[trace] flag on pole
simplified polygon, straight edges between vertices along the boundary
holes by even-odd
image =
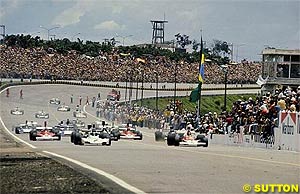
[[[199,72],[198,79],[199,83],[203,83],[204,81],[204,63],[205,59],[203,51],[203,46],[202,35],[201,38],[201,42],[200,57]]]
[[[195,102],[199,100],[199,88],[198,87],[196,88],[191,92],[189,100],[191,102]]]

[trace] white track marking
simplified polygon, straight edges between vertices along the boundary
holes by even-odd
[[[8,129],[5,125],[1,117],[0,116],[0,121],[5,130],[15,139],[18,141],[23,143],[24,144],[25,144],[30,147],[34,149],[38,148],[25,141],[21,139],[14,134],[9,130]]]
[[[41,151],[44,153],[46,153],[53,156],[59,157],[74,163],[82,167],[93,171],[99,174],[104,176],[119,185],[126,189],[135,193],[141,194],[145,194],[145,192],[135,187],[130,185],[124,181],[114,176],[99,169],[95,168],[83,163],[78,161],[61,155],[54,153],[46,151]],[[20,142],[21,142],[34,149],[38,148],[37,147],[21,139],[11,132],[5,125],[0,114],[0,122],[3,126],[6,131],[15,139]],[[5,91],[3,89],[0,93],[0,94]],[[17,86],[12,86],[15,87],[19,87]],[[10,88],[12,87],[7,87]]]
[[[25,144],[30,147],[34,149],[38,148],[25,141],[21,139],[14,134],[9,130],[8,129],[4,123],[0,115],[0,121],[5,130],[16,140],[23,143],[24,144]],[[4,92],[4,88],[1,92],[0,90],[0,94]],[[8,88],[10,88],[9,86]]]
[[[122,180],[114,176],[96,168],[88,165],[79,161],[63,156],[58,154],[46,151],[43,151],[44,153],[57,157],[64,159],[80,166],[84,168],[88,169],[97,173],[111,180],[124,188],[125,188],[132,192],[140,194],[145,194],[145,192],[131,185],[130,185]]]
[[[203,151],[197,150],[197,151],[189,149],[185,149],[180,147],[168,146],[168,147],[160,145],[153,144],[149,144],[141,142],[133,141],[133,143],[145,145],[159,148],[163,149],[167,149],[171,150],[171,149],[179,151],[189,152],[198,154],[202,154],[207,155],[216,156],[230,158],[236,158],[240,159],[256,161],[265,163],[266,164],[271,164],[269,163],[276,164],[294,166],[300,168],[300,164],[294,163],[284,162],[280,161],[276,161],[264,159],[248,157],[244,156],[240,156],[227,154],[221,154],[210,152]]]

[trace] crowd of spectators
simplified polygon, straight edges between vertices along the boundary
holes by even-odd
[[[183,111],[182,113],[176,112],[175,113],[172,105],[168,106],[165,110],[161,111],[152,110],[145,107],[131,106],[127,104],[111,104],[107,103],[97,107],[99,112],[98,116],[103,117],[111,121],[115,121],[118,123],[131,123],[138,126],[159,129],[169,128],[180,129],[190,127],[205,133],[216,134],[232,134],[245,135],[243,134],[257,135],[260,142],[265,142],[269,138],[274,136],[274,127],[278,125],[279,111],[288,112],[300,112],[300,86],[295,89],[288,88],[284,89],[277,89],[272,95],[270,92],[263,96],[258,96],[254,99],[250,98],[246,100],[239,100],[234,103],[231,110],[219,113],[221,114],[209,112],[197,117],[196,112]]]
[[[156,82],[156,74],[153,72],[157,72],[159,77],[159,82],[174,82],[175,72],[176,70],[176,78],[177,82],[188,83],[197,83],[198,63],[176,62],[162,56],[158,57],[149,57],[145,58],[145,63],[137,60],[130,56],[123,55],[116,50],[112,53],[100,53],[99,56],[94,58],[89,56],[79,54],[74,51],[70,51],[66,54],[61,54],[52,49],[34,48],[25,49],[20,47],[9,47],[5,45],[0,45],[0,77],[3,78],[51,79],[101,81],[111,81],[122,82],[131,80],[144,79],[145,82]],[[240,64],[228,66],[228,83],[245,83],[256,83],[259,74],[261,70],[261,64],[257,63],[240,63]],[[224,74],[218,65],[208,62],[205,66],[205,83],[210,84],[224,83]]]

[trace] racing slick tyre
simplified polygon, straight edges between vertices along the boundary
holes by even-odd
[[[172,134],[168,134],[167,139],[167,145],[170,146],[174,145],[175,143],[175,135],[177,134],[170,133]]]
[[[16,127],[15,132],[16,134],[20,134],[19,128],[18,130]]]
[[[197,134],[196,140],[200,140],[198,141],[203,142],[206,144],[202,146],[207,147],[208,147],[208,139],[204,136],[206,135],[200,134],[198,136]]]
[[[32,132],[31,134],[30,132],[30,140],[35,141],[36,141],[37,133],[36,132]]]
[[[160,131],[156,131],[155,134],[155,141],[164,141],[164,136],[162,132]]]
[[[105,145],[107,146],[111,146],[111,139],[109,139],[109,143]]]
[[[175,135],[174,144],[175,146],[179,146],[179,144],[181,140],[180,136],[177,134]]]
[[[71,143],[74,143],[75,133],[76,132],[72,132],[71,135],[70,140],[71,138]]]
[[[205,143],[207,143],[203,146],[205,147],[208,147],[208,141],[207,138]]]
[[[135,134],[140,137],[137,139],[134,140],[142,140],[143,138],[143,136],[141,132],[139,131]]]
[[[83,145],[81,139],[81,137],[79,133],[75,133],[74,140],[74,144],[77,145]]]

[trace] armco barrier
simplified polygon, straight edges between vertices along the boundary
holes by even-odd
[[[12,86],[15,85],[30,85],[49,84],[58,84],[73,85],[77,85],[94,87],[113,88],[120,88],[125,89],[126,87],[124,86],[119,86],[106,84],[94,83],[78,81],[74,81],[54,80],[45,80],[41,81],[36,81],[28,82],[30,81],[24,82],[10,82],[0,86],[5,88],[4,85],[8,85],[6,87]],[[256,87],[250,86],[252,87],[242,87],[244,88],[238,87],[228,87],[227,90],[239,90],[243,89],[247,90],[252,89],[260,89],[260,87]],[[221,87],[217,87],[215,88],[202,88],[203,91],[224,90],[225,89]],[[156,90],[161,91],[174,91],[174,88],[159,88]],[[191,91],[195,88],[178,88],[175,90],[180,91]],[[139,87],[138,88],[139,90],[143,89],[144,90],[150,90],[154,91],[157,89],[155,88],[149,88],[143,87],[145,88]],[[136,89],[136,87],[132,87],[128,86],[127,85],[127,89]]]

